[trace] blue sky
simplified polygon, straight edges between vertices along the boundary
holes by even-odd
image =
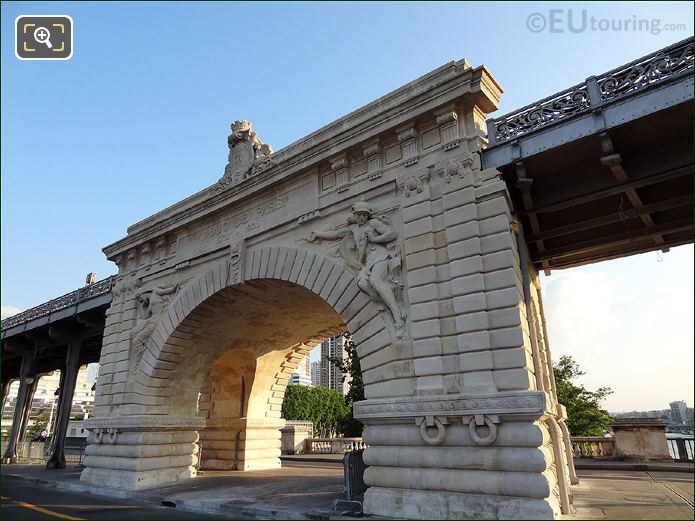
[[[473,66],[486,65],[505,90],[497,116],[694,34],[691,2],[627,3],[520,3],[394,2],[376,3],[2,2],[1,285],[2,310],[26,309],[81,286],[87,272],[96,271],[100,279],[115,272],[115,266],[106,260],[100,249],[126,235],[126,227],[217,181],[226,163],[229,126],[234,119],[250,119],[261,140],[278,149],[449,61],[465,57]],[[693,402],[692,343],[692,246],[678,248],[658,261],[655,253],[636,257],[629,262],[646,258],[644,267],[630,268],[615,262],[585,268],[601,288],[612,280],[616,299],[639,286],[639,298],[669,310],[676,314],[690,313],[660,340],[673,347],[673,369],[687,367],[683,385],[654,385],[653,396],[636,398],[628,383],[620,389],[602,373],[602,356],[587,355],[587,349],[562,336],[577,324],[564,325],[561,311],[550,336],[556,359],[569,348],[589,374],[605,378],[596,385],[612,385],[617,391],[607,404],[616,408],[660,408],[675,398]],[[74,21],[74,56],[68,61],[20,61],[14,57],[14,22],[18,14],[68,14]],[[546,281],[546,299],[559,309],[570,309],[575,291],[560,292],[585,271],[554,272]],[[611,309],[614,331],[635,329],[634,314],[623,317],[619,306]],[[620,346],[612,343],[603,350],[629,360],[641,335]],[[674,286],[678,297],[647,294],[646,281],[660,280],[655,289]],[[673,380],[665,367],[655,380]],[[546,309],[552,327],[555,309]],[[605,22],[618,26],[604,30]],[[629,362],[644,365],[644,358]]]

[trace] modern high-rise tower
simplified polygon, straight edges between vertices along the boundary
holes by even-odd
[[[321,344],[320,375],[320,381],[319,385],[324,386],[337,391],[343,395],[347,393],[349,386],[348,380],[343,381],[343,373],[330,359],[340,358],[345,361],[346,357],[344,346],[344,339],[343,335],[337,335],[325,341]]]

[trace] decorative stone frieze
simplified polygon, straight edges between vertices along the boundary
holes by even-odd
[[[474,396],[470,398],[460,397],[448,399],[430,399],[417,397],[408,400],[376,399],[365,401],[355,402],[353,411],[356,418],[367,421],[371,418],[406,419],[414,419],[433,415],[451,417],[475,416],[477,415],[506,417],[518,419],[536,419],[543,415],[546,408],[545,393],[536,391],[525,391],[510,393],[496,393]]]

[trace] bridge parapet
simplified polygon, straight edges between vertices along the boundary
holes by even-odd
[[[694,65],[693,58],[693,37],[682,41],[621,66],[598,76],[589,77],[584,82],[559,92],[500,117],[487,120],[488,139],[490,148],[516,139],[547,127],[599,108],[604,105],[653,87],[692,74]]]
[[[116,276],[114,275],[100,281],[88,285],[15,315],[1,321],[1,329],[3,332],[8,329],[47,315],[54,312],[73,306],[91,299],[111,292],[115,282]]]

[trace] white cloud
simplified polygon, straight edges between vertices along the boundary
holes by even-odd
[[[21,312],[21,310],[13,306],[0,306],[0,318],[4,320],[4,319],[19,313]]]

